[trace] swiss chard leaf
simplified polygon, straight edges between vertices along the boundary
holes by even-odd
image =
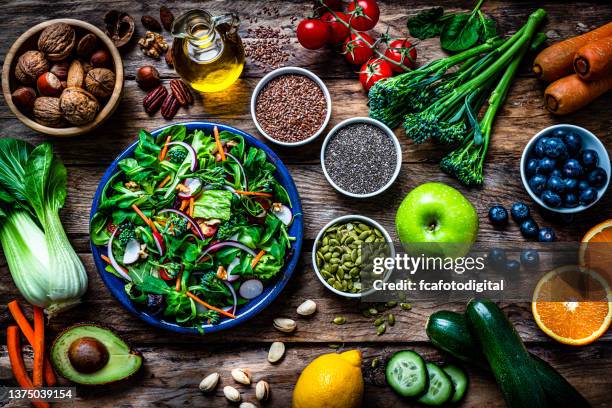
[[[444,23],[439,20],[443,15],[444,11],[442,7],[436,7],[420,12],[415,16],[408,19],[407,25],[411,36],[422,40],[435,37],[441,34]]]

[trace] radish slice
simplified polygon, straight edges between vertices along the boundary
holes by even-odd
[[[230,291],[232,295],[233,299],[233,305],[231,306],[232,314],[235,315],[236,313],[238,302],[237,294],[236,293],[232,285],[228,282],[224,281],[224,282]]]
[[[236,256],[228,266],[227,271],[227,276],[226,280],[230,282],[234,282],[240,278],[240,275],[232,275],[232,273],[231,273],[234,268],[240,264],[240,258]]]
[[[111,265],[116,271],[120,275],[125,279],[130,282],[132,281],[131,277],[128,275],[123,267],[119,265],[114,256],[112,250],[112,244],[116,235],[121,228],[116,228],[111,235],[108,242],[107,247],[107,252]]]
[[[152,231],[153,237],[157,248],[160,253],[160,256],[163,256],[165,253],[165,243],[163,237],[158,232],[154,231]]]
[[[192,172],[196,170],[198,166],[197,155],[197,154],[194,148],[189,144],[184,142],[178,141],[174,142],[171,142],[166,145],[169,146],[178,145],[187,149],[189,156],[190,154],[191,164],[190,169]]]
[[[241,162],[235,157],[233,155],[226,153],[226,156],[234,160],[238,165],[240,169],[242,176],[244,180],[244,190],[247,191],[248,191],[248,181],[246,175],[246,173],[243,167]]]
[[[135,262],[139,259],[140,244],[137,240],[132,238],[127,244],[125,250],[123,258],[123,264],[129,265]]]
[[[288,226],[292,223],[293,217],[291,209],[287,206],[279,203],[274,203],[271,208],[273,214],[284,224]]]
[[[242,283],[239,289],[240,296],[244,298],[249,300],[254,298],[260,295],[263,291],[263,283],[258,279],[249,279]]]
[[[257,255],[252,249],[241,243],[236,241],[223,241],[214,244],[205,249],[200,256],[198,262],[210,252],[215,252],[223,247],[230,246],[238,248],[246,252],[250,255],[254,257]]]
[[[196,195],[200,192],[202,185],[202,181],[198,178],[187,178],[183,184],[183,185],[190,190],[187,192],[178,192],[178,196],[183,199],[188,199]]]
[[[172,213],[182,217],[186,219],[191,225],[194,229],[196,233],[201,240],[205,240],[205,237],[201,229],[195,220],[186,214],[178,210],[172,208],[168,208],[168,209],[161,210],[158,214],[168,213]]]

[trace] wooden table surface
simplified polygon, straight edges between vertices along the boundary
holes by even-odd
[[[294,383],[303,367],[317,355],[333,351],[329,344],[361,349],[367,366],[373,358],[408,347],[437,362],[446,358],[427,341],[424,326],[429,314],[440,309],[463,310],[464,305],[441,302],[414,304],[412,311],[396,312],[398,323],[382,336],[376,336],[371,320],[358,313],[358,304],[333,296],[317,280],[310,264],[310,250],[316,232],[333,217],[357,212],[377,219],[391,232],[396,208],[409,190],[426,181],[442,181],[459,188],[458,183],[441,172],[437,163],[441,154],[434,144],[414,146],[398,131],[403,150],[403,166],[399,178],[387,193],[374,199],[356,201],[336,194],[325,180],[319,162],[320,140],[301,149],[275,149],[292,173],[302,199],[306,229],[302,260],[285,290],[264,312],[236,329],[203,336],[181,336],[152,328],[126,312],[107,290],[96,272],[89,247],[88,218],[93,194],[105,169],[122,150],[132,143],[140,128],[153,129],[168,123],[158,115],[151,117],[144,113],[141,104],[144,94],[137,86],[133,77],[138,66],[153,63],[161,71],[165,83],[177,75],[164,64],[142,56],[134,42],[123,54],[126,78],[124,96],[112,119],[90,134],[72,139],[51,139],[29,130],[14,117],[3,100],[0,104],[0,137],[16,137],[35,143],[50,141],[68,168],[68,199],[61,216],[68,236],[85,264],[89,275],[89,288],[81,306],[50,322],[51,334],[72,323],[96,319],[114,328],[134,347],[142,351],[147,362],[139,376],[120,386],[78,390],[78,397],[70,406],[80,407],[229,406],[222,394],[223,385],[234,385],[229,373],[233,368],[250,368],[255,380],[266,379],[271,385],[273,398],[266,407],[288,407]],[[523,241],[515,225],[502,232],[494,230],[486,220],[487,209],[494,203],[509,205],[516,200],[531,202],[520,181],[518,162],[525,143],[540,129],[556,123],[571,123],[588,128],[612,149],[612,98],[610,93],[576,114],[557,119],[541,108],[544,85],[528,74],[526,63],[497,118],[485,169],[486,179],[483,189],[462,190],[475,206],[482,222],[478,240]],[[198,6],[214,12],[236,11],[243,17],[241,32],[245,41],[249,41],[247,29],[262,25],[278,27],[292,38],[286,48],[291,54],[288,64],[309,68],[323,78],[333,98],[333,113],[329,127],[352,116],[367,116],[366,98],[351,66],[330,50],[306,51],[295,41],[293,16],[299,20],[309,12],[311,2],[293,1],[183,1],[168,5],[176,14]],[[510,304],[503,306],[529,348],[560,371],[595,406],[612,406],[612,332],[592,345],[576,348],[560,345],[544,335],[534,324],[528,305]],[[50,18],[74,17],[102,26],[101,17],[110,8],[125,10],[135,18],[141,34],[140,17],[145,14],[158,15],[158,2],[95,0],[73,1],[2,1],[0,54],[3,58],[12,43],[26,28]],[[487,1],[483,9],[496,18],[501,32],[510,32],[523,24],[537,5],[546,9],[549,17],[543,31],[555,40],[578,34],[612,20],[612,4],[591,3]],[[190,110],[180,110],[174,121],[207,120],[229,124],[258,136],[249,112],[250,95],[259,79],[269,70],[248,64],[240,81],[224,94],[200,96]],[[392,35],[406,35],[406,18],[425,8],[440,4],[449,10],[470,6],[461,1],[395,1],[381,1],[381,21],[375,29],[380,32],[389,27]],[[560,241],[578,241],[589,227],[612,216],[612,194],[608,193],[596,206],[578,216],[570,225],[552,224],[535,214],[536,221],[555,226]],[[471,389],[461,407],[500,407],[505,405],[491,376],[470,369]],[[367,376],[364,408],[413,406],[400,400],[374,376]],[[4,258],[0,258],[0,344],[5,344],[5,326],[12,322],[4,304],[20,296],[11,279]],[[196,387],[202,378],[215,370],[221,374],[222,383],[213,396],[203,396]],[[423,41],[417,46],[420,64],[442,56],[437,39]],[[283,341],[288,346],[285,358],[276,366],[266,362],[267,351],[272,341]],[[281,315],[298,320],[298,331],[284,335],[272,328],[272,319]],[[13,384],[5,346],[0,346],[0,385]],[[316,301],[319,311],[310,319],[298,318],[295,308],[307,298]],[[248,22],[265,5],[279,11],[278,17],[257,16],[258,22]],[[245,400],[255,402],[254,387],[238,386]],[[334,316],[346,316],[348,323],[341,327],[330,324]]]

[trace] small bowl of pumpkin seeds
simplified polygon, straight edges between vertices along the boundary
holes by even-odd
[[[371,252],[373,248],[384,248],[385,256],[395,257],[395,252],[390,235],[379,223],[367,217],[359,215],[346,215],[333,220],[323,227],[318,234],[314,242],[312,257],[313,267],[318,278],[326,288],[338,295],[350,298],[359,298],[369,293],[362,286],[361,278],[365,263],[361,256],[367,256],[361,252],[363,248]],[[364,244],[372,244],[364,248]]]

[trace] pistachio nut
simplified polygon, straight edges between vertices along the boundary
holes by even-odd
[[[315,313],[317,306],[315,302],[311,300],[307,300],[298,306],[297,311],[298,314],[304,316],[309,316]]]
[[[203,392],[206,393],[210,392],[214,390],[218,384],[220,378],[219,374],[215,372],[207,376],[201,381],[199,385],[199,389]]]
[[[255,391],[256,397],[259,401],[267,401],[270,397],[270,388],[269,384],[265,381],[261,379],[256,385]]]
[[[273,342],[269,350],[268,357],[268,361],[271,363],[275,363],[281,360],[285,352],[285,347],[284,343],[280,342]]]
[[[289,333],[295,331],[297,325],[295,321],[291,319],[287,318],[276,318],[273,322],[274,328],[275,328],[280,331],[283,332]]]
[[[225,398],[231,402],[238,402],[241,400],[241,396],[239,391],[235,388],[230,386],[224,386],[223,391]]]
[[[233,379],[237,382],[241,384],[248,385],[251,383],[251,374],[249,370],[247,369],[236,368],[231,371],[231,375]]]

